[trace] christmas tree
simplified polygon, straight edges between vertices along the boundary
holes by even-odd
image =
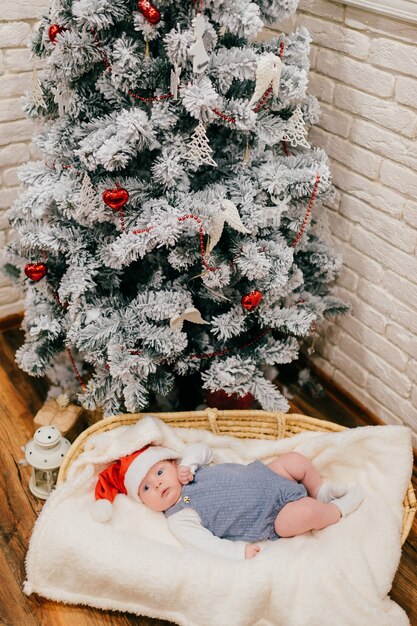
[[[26,112],[42,124],[35,140],[44,160],[24,166],[20,174],[26,189],[8,215],[18,237],[8,248],[5,271],[26,289],[25,342],[16,355],[20,366],[35,377],[47,374],[54,383],[68,391],[70,378],[75,381],[81,402],[88,408],[103,407],[105,415],[143,410],[156,397],[167,397],[182,377],[199,374],[202,389],[245,395],[251,392],[265,410],[288,410],[287,401],[268,377],[268,368],[295,360],[301,344],[324,317],[342,313],[346,307],[329,292],[340,263],[313,225],[321,200],[332,192],[326,154],[306,143],[307,127],[317,121],[319,112],[316,98],[307,95],[309,35],[304,28],[268,41],[253,41],[264,26],[289,16],[295,9],[298,0],[159,0],[156,7],[148,0],[54,0],[31,45],[35,54],[46,60],[46,70],[26,100]]]

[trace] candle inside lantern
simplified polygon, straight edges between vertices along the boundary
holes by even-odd
[[[32,468],[32,474],[29,483],[29,488],[32,493],[39,498],[46,500],[55,487],[57,479],[59,468],[67,452],[71,445],[69,441],[62,436],[58,428],[54,426],[44,426],[37,429],[32,440],[27,443],[25,447],[25,453],[26,459]]]

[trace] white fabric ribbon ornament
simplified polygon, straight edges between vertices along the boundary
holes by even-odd
[[[279,91],[279,86],[282,69],[282,62],[279,56],[272,53],[268,53],[259,60],[256,71],[256,80],[255,91],[250,101],[251,106],[261,99],[270,86],[272,86],[273,93],[277,98]]]
[[[207,246],[207,252],[211,252],[220,239],[223,231],[225,222],[235,230],[242,233],[249,234],[250,232],[244,225],[241,220],[237,207],[233,202],[227,199],[223,199],[221,206],[221,210],[213,219]]]
[[[184,312],[171,318],[170,323],[170,329],[177,329],[181,331],[183,326],[184,321],[189,321],[198,324],[210,324],[210,322],[205,321],[202,317],[200,312],[194,307],[190,307],[186,309],[185,308]]]

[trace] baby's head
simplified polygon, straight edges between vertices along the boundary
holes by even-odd
[[[99,475],[95,491],[95,502],[92,511],[92,516],[96,521],[107,522],[112,516],[112,502],[118,494],[123,493],[144,504],[155,511],[165,511],[177,502],[181,494],[182,486],[178,479],[176,460],[180,457],[175,451],[163,447],[154,445],[148,445],[138,451],[117,460]]]
[[[178,478],[178,472],[177,465],[175,460],[163,460],[152,466],[140,484],[138,494],[141,501],[147,506],[155,511],[165,511],[176,503],[181,496],[182,486]]]

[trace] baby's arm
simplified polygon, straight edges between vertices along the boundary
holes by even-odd
[[[182,485],[192,481],[195,473],[198,468],[209,464],[212,459],[212,453],[210,449],[206,444],[199,443],[189,445],[186,449],[183,456],[179,464],[178,473],[178,477]]]
[[[246,556],[246,546],[251,545],[241,541],[232,541],[219,538],[212,534],[209,530],[202,526],[198,513],[192,509],[186,508],[168,518],[168,524],[171,531],[184,546],[197,548],[215,555],[237,559],[251,558]]]

